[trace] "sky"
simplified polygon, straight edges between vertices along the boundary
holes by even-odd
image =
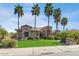
[[[79,4],[75,3],[68,3],[70,4],[66,3],[54,3],[51,5],[55,8],[53,9],[60,8],[61,10],[61,18],[66,17],[68,18],[68,23],[66,27],[68,29],[75,29],[79,30],[79,23],[78,25],[79,21]],[[17,29],[18,21],[17,23],[18,20],[17,15],[18,14],[14,15],[14,9],[16,4],[17,6],[17,3],[13,4],[14,3],[0,3],[0,25],[5,28],[8,32],[15,32],[15,29]],[[33,17],[31,11],[33,4],[31,3],[23,3],[25,4],[21,3],[21,5],[19,2],[19,5],[23,6],[24,14],[24,16],[20,18],[20,27],[23,25],[27,25],[34,26],[34,15]],[[45,3],[40,3],[38,4],[40,8],[40,15],[36,17],[38,18],[36,19],[37,21],[37,27],[42,27],[47,26],[48,21],[47,23],[48,18],[46,17],[44,13]],[[53,17],[54,16],[50,16],[50,26],[52,26],[52,30],[55,30],[55,26],[56,28]],[[61,29],[62,31],[62,27],[60,23],[58,27],[60,31]]]

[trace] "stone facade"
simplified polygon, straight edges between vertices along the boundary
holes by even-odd
[[[19,35],[20,37],[19,38],[22,39],[27,39],[29,37],[34,37],[34,36],[38,38],[42,37],[46,37],[47,35],[48,26],[47,26],[40,28],[36,28],[36,30],[34,30],[34,28],[30,26],[26,25],[25,25],[21,26],[22,27],[18,30],[15,30],[18,32],[19,30]],[[51,31],[49,32],[51,36],[52,32],[52,27],[50,25],[49,30]],[[17,34],[17,39],[18,37],[18,36]]]

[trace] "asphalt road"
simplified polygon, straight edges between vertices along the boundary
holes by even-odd
[[[64,51],[66,52],[54,53],[50,52],[52,53],[46,53],[39,55],[42,56],[79,56],[79,51]]]
[[[79,56],[79,45],[69,45],[71,46],[67,45],[69,46],[55,46],[43,47],[39,47],[25,48],[5,48],[7,49],[1,48],[0,51],[0,56]]]

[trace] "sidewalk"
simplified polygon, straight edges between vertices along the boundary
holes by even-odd
[[[39,56],[44,54],[55,53],[64,52],[75,51],[79,51],[79,45],[72,45],[68,46],[54,46],[44,47],[40,47],[26,48],[10,48],[4,49],[0,49],[0,56]]]

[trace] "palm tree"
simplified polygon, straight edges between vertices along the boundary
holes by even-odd
[[[35,16],[35,18],[34,29],[35,33],[34,38],[36,38],[36,16],[39,16],[40,12],[40,6],[39,8],[38,4],[34,4],[34,7],[33,5],[31,12],[33,13],[31,14]]]
[[[66,24],[67,26],[68,21],[69,20],[65,17],[64,16],[61,20],[61,24],[63,27],[63,32],[65,29]]]
[[[51,3],[47,3],[45,7],[44,14],[45,12],[45,14],[48,18],[48,27],[47,36],[49,36],[50,35],[49,30],[50,32],[49,27],[49,23],[50,17],[53,13],[53,8]]]
[[[56,24],[56,31],[58,31],[58,23],[60,22],[61,16],[61,11],[59,7],[58,9],[54,9],[53,15],[54,19],[54,21]]]
[[[19,5],[16,5],[14,9],[14,14],[17,14],[18,16],[18,40],[20,38],[19,29],[19,18],[23,16],[24,15],[23,11],[23,7]]]

